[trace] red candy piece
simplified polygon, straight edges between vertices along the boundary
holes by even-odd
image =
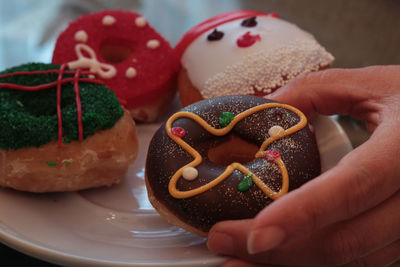
[[[268,162],[273,162],[277,159],[281,157],[281,155],[279,151],[275,150],[267,150],[265,154],[265,157]]]
[[[97,68],[81,67],[90,63],[76,64],[80,68],[95,72],[98,79],[102,79],[106,86],[114,91],[120,102],[125,104],[125,108],[132,109],[156,100],[172,87],[174,80],[174,74],[178,71],[179,63],[173,60],[172,49],[169,43],[144,20],[141,15],[130,11],[114,10],[107,10],[83,16],[69,24],[68,28],[58,37],[53,54],[52,64],[67,64],[71,62],[75,62],[80,58],[88,62],[98,62]],[[106,74],[102,77],[101,73]]]
[[[176,136],[180,138],[183,138],[186,134],[186,130],[184,128],[180,127],[174,127],[171,129],[171,133]]]
[[[240,47],[248,47],[252,45],[257,41],[260,41],[261,39],[261,38],[259,34],[253,35],[251,35],[250,31],[248,31],[237,39],[237,45]]]

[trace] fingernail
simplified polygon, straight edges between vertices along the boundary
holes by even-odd
[[[232,254],[234,249],[233,248],[233,240],[231,236],[227,234],[219,232],[212,232],[209,236],[207,242],[207,246],[209,250],[217,253],[224,254]]]
[[[272,226],[266,228],[250,232],[248,236],[247,245],[247,249],[249,254],[254,254],[272,249],[281,243],[284,239],[286,235],[284,231],[278,227]]]

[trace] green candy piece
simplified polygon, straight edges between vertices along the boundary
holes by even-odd
[[[50,167],[55,167],[57,165],[56,162],[52,161],[46,161],[46,164]]]
[[[223,112],[219,118],[219,123],[223,128],[229,125],[234,118],[236,116],[233,113],[229,112]]]
[[[250,189],[254,183],[253,180],[253,174],[248,174],[244,176],[243,180],[239,183],[238,188],[238,189],[240,192],[244,192]]]

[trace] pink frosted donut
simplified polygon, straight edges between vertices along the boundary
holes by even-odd
[[[302,30],[295,25],[279,18],[276,13],[266,13],[249,10],[239,10],[218,15],[207,20],[190,29],[179,41],[174,49],[176,59],[180,62],[182,67],[178,77],[178,86],[181,102],[184,106],[200,100],[224,95],[245,94],[249,95],[266,96],[286,83],[291,79],[302,73],[313,71],[328,67],[334,59],[315,39],[312,35]]]
[[[68,63],[68,67],[74,69],[79,68],[88,69],[95,74],[97,79],[102,79],[108,88],[113,90],[121,102],[130,112],[135,119],[142,121],[154,121],[172,99],[175,93],[174,83],[178,65],[173,59],[171,45],[160,34],[155,31],[141,15],[130,11],[112,10],[107,10],[83,16],[69,24],[66,30],[61,33],[56,42],[52,63],[57,64]]]

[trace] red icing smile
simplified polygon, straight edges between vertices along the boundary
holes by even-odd
[[[261,38],[259,34],[252,35],[251,36],[250,31],[247,32],[238,38],[236,42],[239,47],[248,47],[252,45],[257,41],[261,41]]]

